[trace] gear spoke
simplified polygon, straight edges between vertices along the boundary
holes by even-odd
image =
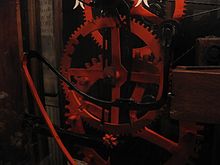
[[[118,124],[119,122],[119,108],[117,107],[112,107],[111,110],[111,122],[115,124]],[[120,86],[116,85],[117,86],[113,88],[112,91],[112,100],[116,100],[116,99],[120,98]]]
[[[115,100],[120,98],[120,88],[125,82],[127,78],[127,71],[122,65],[121,60],[121,56],[120,39],[120,35],[119,28],[115,27],[116,28],[112,28],[111,33],[112,51],[112,66],[115,67],[116,71],[116,85],[112,90],[112,100]],[[112,123],[117,124],[119,123],[119,108],[117,107],[112,107],[111,112],[111,119]]]
[[[143,131],[138,133],[137,132],[137,136],[141,138],[151,142],[167,150],[171,153],[176,153],[174,152],[178,151],[178,147],[179,145],[173,141],[164,137],[161,135],[146,127],[145,127]]]
[[[127,78],[127,71],[124,67],[121,62],[121,56],[120,39],[120,35],[119,28],[115,27],[117,28],[112,28],[111,34],[112,50],[112,66],[116,68],[116,75],[118,75],[119,76],[117,82],[118,85],[119,83],[119,86],[123,85]]]
[[[144,94],[145,90],[144,88],[137,84],[136,85],[136,86],[134,90],[131,98],[138,102],[141,102],[142,98]]]
[[[145,91],[145,89],[137,84],[136,85],[131,98],[135,100],[137,102],[141,102],[142,99]],[[130,115],[131,122],[133,122],[137,120],[138,118],[137,117],[137,113],[134,109],[132,112],[131,110],[129,115]]]

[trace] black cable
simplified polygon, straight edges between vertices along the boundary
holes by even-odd
[[[122,0],[123,2],[126,6],[129,11],[130,9],[130,7],[128,3],[124,0]]]
[[[163,95],[159,101],[156,101],[144,103],[138,103],[133,100],[129,99],[119,99],[112,101],[101,100],[93,97],[81,91],[74,85],[69,81],[57,70],[49,63],[47,59],[39,54],[35,51],[30,51],[29,53],[25,53],[25,55],[30,55],[27,57],[31,58],[35,57],[36,58],[45,64],[55,75],[65,83],[73,90],[75,91],[82,96],[88,101],[100,106],[105,107],[113,106],[118,107],[129,106],[132,110],[132,108],[136,108],[139,110],[143,110],[140,108],[148,108],[143,111],[148,111],[154,109],[159,109],[165,103],[166,99],[165,100],[167,94],[166,90],[164,90]]]
[[[35,57],[42,62],[57,76],[63,81],[71,88],[82,96],[86,98],[89,101],[97,103],[104,105],[112,105],[113,102],[106,101],[97,99],[88,95],[85,93],[81,91],[69,81],[58,71],[50,64],[46,58],[40,55],[35,51],[30,51],[29,53],[30,57]]]

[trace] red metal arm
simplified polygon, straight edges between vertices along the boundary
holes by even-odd
[[[68,160],[72,165],[77,165],[77,164],[72,157],[64,145],[55,129],[44,107],[41,101],[35,86],[30,74],[27,67],[27,59],[28,58],[24,57],[22,66],[24,71],[25,77],[32,93],[37,104],[43,117],[44,118],[47,125],[50,130],[52,135],[57,143],[61,150],[64,154]]]

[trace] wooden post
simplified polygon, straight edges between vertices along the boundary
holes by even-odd
[[[27,26],[28,32],[24,32],[24,35],[28,36],[28,46],[28,50],[35,50],[41,53],[40,29],[39,5],[39,1],[37,0],[28,0],[27,3],[27,15],[28,13]],[[42,65],[37,59],[32,59],[30,63],[30,68],[32,76],[33,79],[39,94],[43,103],[45,102],[44,97],[43,74]],[[32,161],[38,162],[42,160],[45,160],[45,157],[47,157],[49,153],[48,150],[48,141],[46,137],[39,135],[38,136],[34,135],[32,139],[32,143],[34,144],[33,149],[34,154],[33,156],[35,160]],[[30,113],[41,116],[38,108],[36,104],[33,100],[32,94],[28,93],[29,98],[28,102],[29,106],[28,108],[29,112]]]
[[[21,52],[20,48],[22,43],[20,41],[20,29],[17,29],[17,24],[20,24],[20,20],[16,16],[16,1],[12,0],[0,0],[0,21],[1,19],[0,28],[0,88],[0,150],[0,164],[20,164],[18,158],[22,158],[23,154],[25,154],[25,149],[26,143],[23,143],[22,140],[24,135],[23,130],[21,127],[22,121],[22,115],[25,110],[23,90],[23,84],[20,63]],[[16,146],[15,142],[21,144],[21,146]]]
[[[61,22],[62,16],[62,1],[58,0],[52,1],[54,0],[40,0],[39,6],[40,16],[40,31],[41,51],[42,55],[47,58],[54,67],[58,68],[59,61],[61,53],[62,41],[61,43],[62,26]],[[58,83],[58,79],[48,68],[43,66],[44,81],[45,103],[46,109],[53,123],[59,126],[60,124],[60,110],[59,106]],[[48,144],[50,155],[51,155],[50,164],[56,165],[63,164],[63,157],[57,145],[53,138],[48,138]]]

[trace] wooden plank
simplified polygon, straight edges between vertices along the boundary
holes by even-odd
[[[210,69],[210,70],[194,70],[174,69],[173,84],[174,97],[172,100],[171,116],[175,119],[180,120],[192,121],[208,123],[220,123],[220,69],[214,70]]]

